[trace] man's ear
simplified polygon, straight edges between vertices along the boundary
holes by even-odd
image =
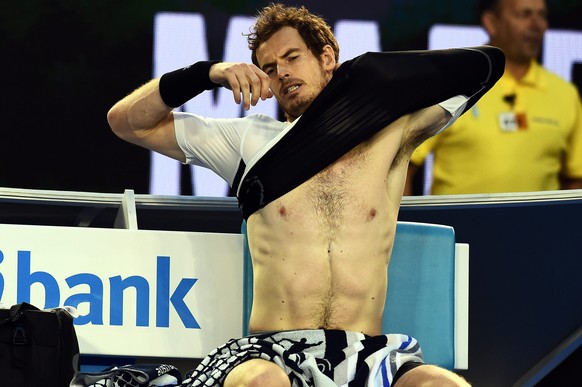
[[[323,47],[323,51],[321,55],[321,60],[325,70],[328,71],[332,72],[336,69],[337,65],[337,63],[335,59],[335,53],[330,45],[326,45]]]
[[[495,36],[497,28],[496,27],[496,19],[497,17],[494,12],[490,11],[485,11],[481,16],[481,23],[484,28],[489,36],[491,37]]]

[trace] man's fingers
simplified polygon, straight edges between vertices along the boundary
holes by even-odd
[[[237,104],[241,104],[241,90],[240,85],[233,73],[229,78],[227,84],[227,88],[231,89],[232,93],[233,93],[234,99]]]
[[[269,77],[263,71],[253,64],[239,63],[235,64],[230,64],[223,69],[224,79],[222,85],[232,90],[234,99],[237,104],[243,104],[244,109],[247,110],[256,105],[259,99],[265,100],[272,97],[273,95],[269,87]]]
[[[249,80],[245,78],[241,83],[241,90],[243,102],[243,106],[245,110],[249,110],[252,101],[251,90],[252,84],[249,84]],[[256,102],[252,104],[254,105]]]
[[[270,84],[268,75],[261,70],[259,68],[260,74],[257,75],[260,79],[260,99],[265,100],[272,97],[274,95],[273,94],[269,86]]]
[[[251,85],[251,94],[252,96],[251,101],[251,105],[254,106],[256,105],[259,99],[264,100],[263,95],[263,90],[266,86],[268,89],[268,78],[265,86],[265,80],[261,79],[260,74],[253,73],[251,77],[252,78]]]

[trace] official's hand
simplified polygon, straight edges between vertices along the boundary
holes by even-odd
[[[242,100],[245,111],[249,109],[251,105],[255,106],[259,99],[264,100],[273,96],[273,94],[269,88],[269,77],[263,71],[253,64],[241,63],[220,62],[213,65],[210,70],[209,76],[211,81],[232,90],[235,102],[239,105]]]

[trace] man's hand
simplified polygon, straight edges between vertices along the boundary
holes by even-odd
[[[241,93],[243,105],[245,110],[249,109],[251,105],[255,106],[259,99],[265,100],[274,96],[269,87],[269,77],[263,71],[253,64],[221,62],[213,65],[210,69],[209,77],[211,81],[229,89],[233,92],[234,99],[237,104],[241,104]]]

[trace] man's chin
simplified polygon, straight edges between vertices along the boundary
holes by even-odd
[[[292,101],[295,102],[288,105],[287,105],[286,109],[284,109],[287,113],[288,116],[298,117],[302,115],[309,105],[311,101]]]

